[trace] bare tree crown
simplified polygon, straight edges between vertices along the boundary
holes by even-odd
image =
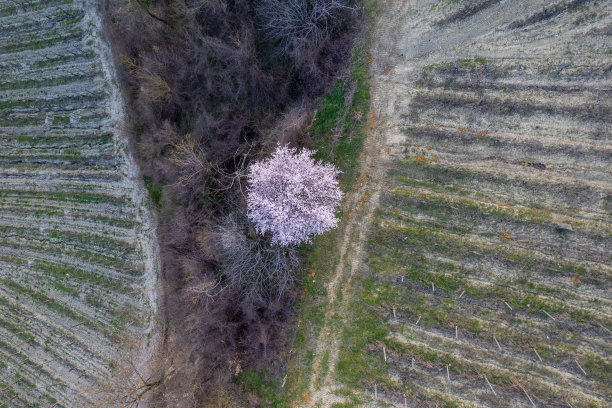
[[[341,17],[342,11],[354,11],[354,8],[350,7],[342,1],[338,0],[260,0],[257,4],[256,9],[261,28],[271,40],[277,42],[284,52],[288,52],[298,43],[311,43],[316,46],[324,39],[329,36],[337,25],[336,23]]]

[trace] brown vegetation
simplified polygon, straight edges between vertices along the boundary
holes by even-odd
[[[294,291],[288,290],[282,298],[246,296],[243,288],[227,285],[232,280],[224,274],[223,251],[217,251],[219,233],[224,232],[221,221],[244,206],[241,190],[241,175],[251,158],[279,141],[299,146],[308,145],[305,133],[312,116],[311,100],[326,90],[350,54],[352,31],[357,16],[352,7],[338,8],[326,27],[313,37],[294,33],[290,46],[283,40],[264,35],[266,7],[274,2],[261,1],[255,6],[247,0],[223,1],[182,0],[176,1],[130,1],[108,0],[105,8],[108,35],[112,43],[128,105],[128,128],[133,138],[133,146],[154,202],[159,208],[159,235],[162,264],[162,343],[158,358],[158,373],[167,373],[152,393],[151,406],[189,407],[209,403],[214,399],[235,399],[225,389],[231,378],[245,368],[261,364],[273,370],[280,365],[284,328],[288,324]],[[295,258],[279,260],[295,266]],[[277,129],[269,137],[266,129]]]

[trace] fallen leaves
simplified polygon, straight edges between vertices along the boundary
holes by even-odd
[[[369,112],[367,121],[366,126],[366,132],[368,132],[373,128],[376,123],[378,119],[375,111],[373,110],[375,109],[371,109]]]
[[[357,190],[365,183],[370,179],[370,176],[367,172],[361,176],[357,181],[354,186],[354,190]]]
[[[506,232],[502,232],[501,235],[503,238],[509,241],[512,241],[513,239],[513,238],[510,233]]]
[[[544,170],[546,169],[546,165],[544,163],[532,162],[522,161],[518,163],[521,165],[521,166],[533,168],[540,170]]]

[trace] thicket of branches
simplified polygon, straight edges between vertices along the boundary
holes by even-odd
[[[306,47],[316,48],[325,41],[333,37],[343,29],[344,20],[350,20],[348,13],[357,11],[345,2],[337,0],[259,0],[256,5],[256,14],[260,29],[265,32],[267,38],[279,46],[279,54],[300,58],[297,54]]]
[[[279,299],[284,295],[286,291],[292,288],[296,281],[296,269],[299,264],[298,256],[294,247],[283,247],[271,245],[269,238],[256,233],[255,228],[244,215],[233,214],[224,219],[215,230],[218,242],[219,256],[223,263],[223,271],[227,278],[229,287],[239,289],[246,299],[264,300]]]
[[[156,393],[149,405],[179,407],[207,406],[217,390],[243,368],[260,364],[274,370],[282,361],[284,338],[295,292],[291,290],[292,278],[286,279],[287,289],[282,296],[247,296],[255,288],[264,292],[271,287],[248,261],[254,259],[274,274],[296,267],[294,252],[271,254],[265,242],[250,235],[236,214],[245,209],[241,176],[253,157],[261,157],[279,141],[298,147],[308,146],[307,127],[312,117],[311,101],[326,90],[347,61],[358,16],[353,1],[277,0],[107,0],[105,6],[107,33],[111,42],[128,106],[128,122],[125,127],[133,139],[133,147],[143,173],[158,198],[163,293],[160,300],[165,322],[163,345],[158,362],[160,372],[173,372],[149,393]],[[219,248],[219,234],[233,245]],[[297,14],[287,14],[284,4],[290,4]],[[273,27],[283,19],[289,19],[288,25]],[[222,261],[231,258],[237,261],[232,265]],[[232,268],[238,268],[244,273],[230,273]]]

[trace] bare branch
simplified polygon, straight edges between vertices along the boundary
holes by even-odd
[[[331,35],[345,12],[349,11],[353,12],[357,10],[338,0],[260,0],[256,6],[256,11],[261,28],[270,40],[279,44],[281,50],[287,53],[298,44],[311,43],[316,47],[325,39]]]
[[[205,152],[196,141],[191,134],[187,134],[182,140],[172,143],[171,148],[170,160],[179,170],[178,178],[175,185],[188,186],[202,181],[203,177],[210,172],[211,166],[207,160]]]
[[[272,246],[267,239],[254,233],[251,226],[245,218],[240,219],[235,215],[226,217],[223,223],[216,228],[223,270],[231,286],[242,291],[247,298],[269,299],[278,298],[291,286],[296,282],[295,271],[299,263],[299,259],[293,247]]]

